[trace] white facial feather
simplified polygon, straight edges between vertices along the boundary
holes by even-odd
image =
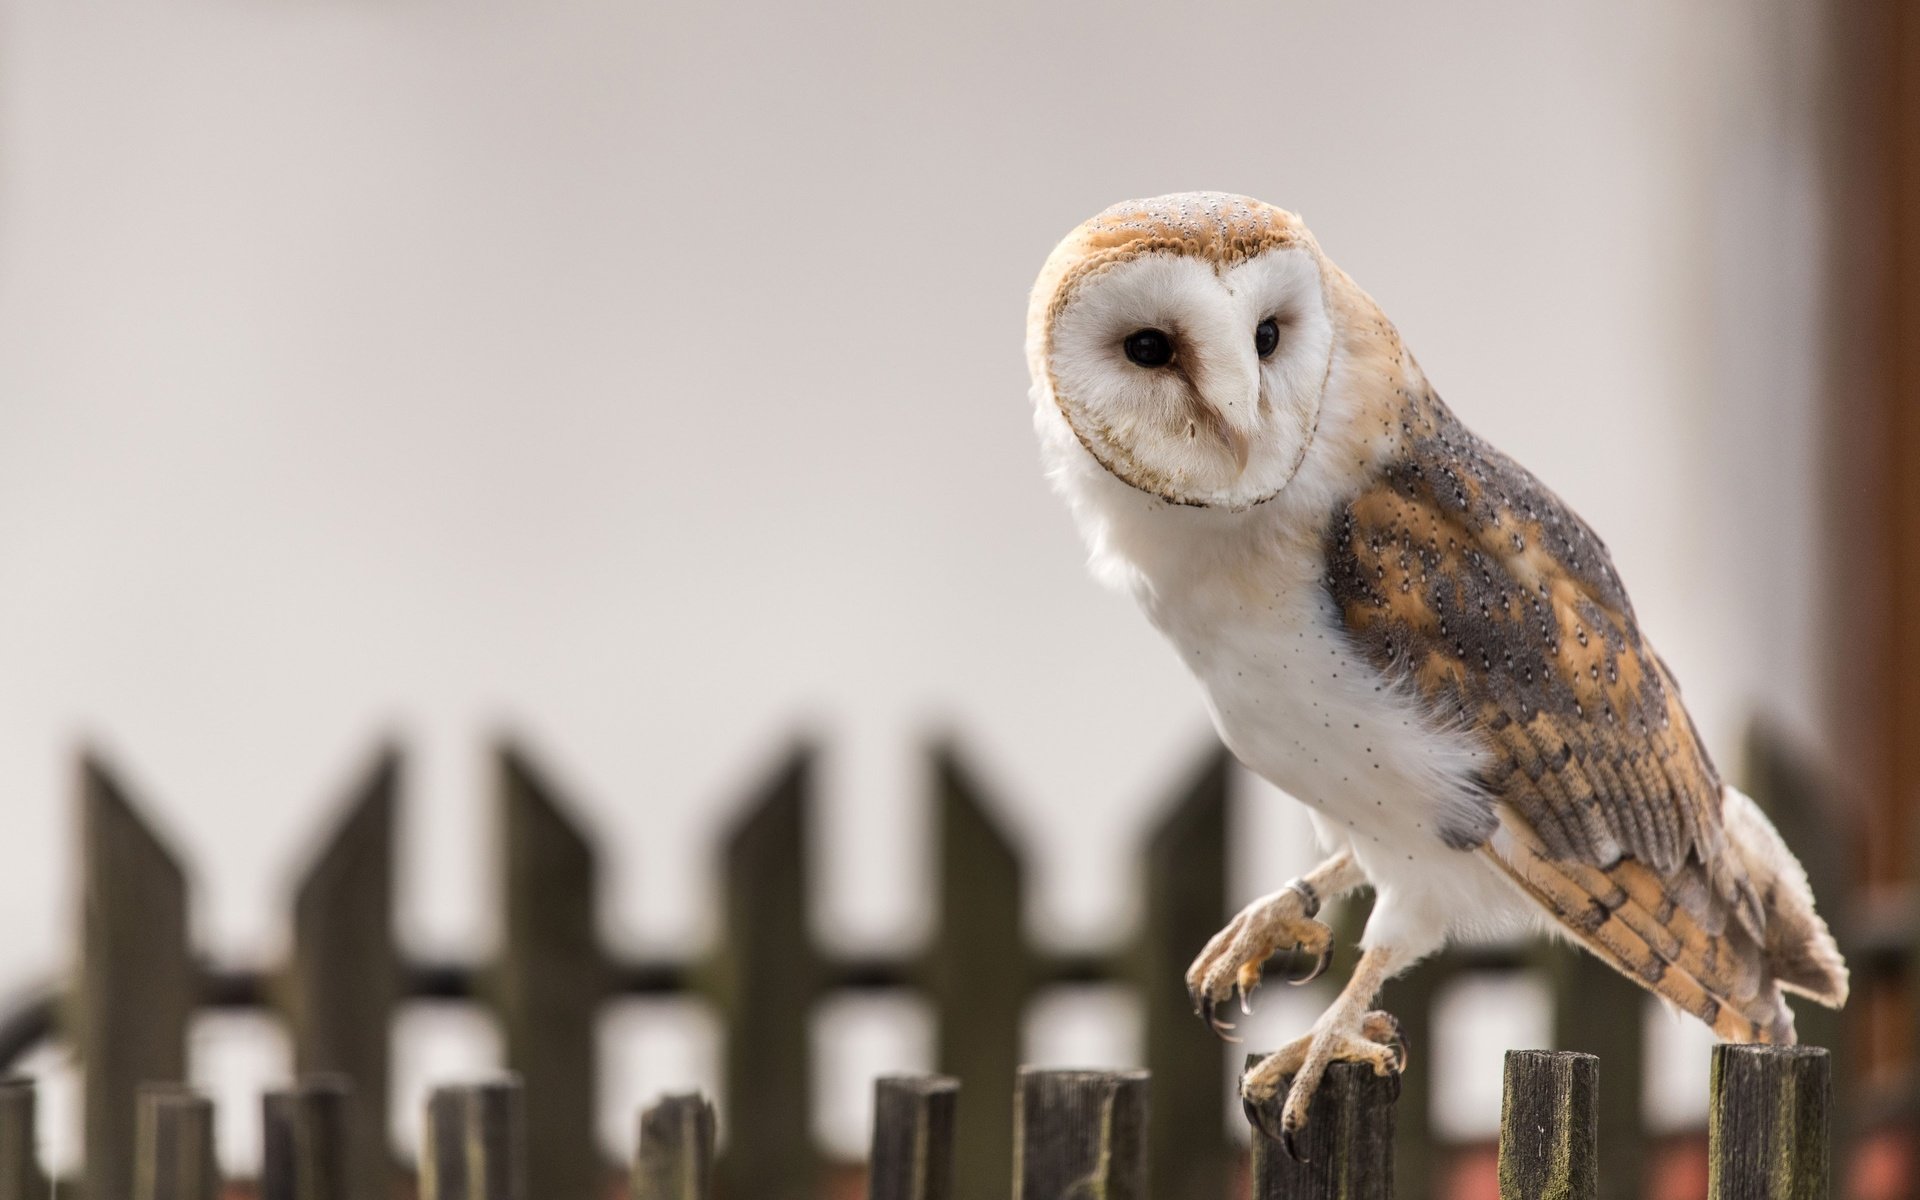
[[[1053,393],[1074,432],[1103,465],[1137,489],[1181,503],[1240,509],[1265,501],[1283,489],[1298,469],[1317,419],[1331,348],[1331,324],[1317,259],[1306,247],[1279,248],[1223,269],[1199,258],[1147,253],[1082,279],[1052,322],[1043,354],[1051,372]],[[1145,367],[1129,360],[1123,348],[1127,336],[1144,329],[1164,332],[1174,342],[1175,360],[1167,366]],[[1279,326],[1278,346],[1263,360],[1256,351],[1256,329],[1269,318]],[[1248,452],[1243,469],[1218,426],[1245,440]]]

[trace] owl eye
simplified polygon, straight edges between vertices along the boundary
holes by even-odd
[[[1124,352],[1130,361],[1142,367],[1155,368],[1167,365],[1173,357],[1173,348],[1170,338],[1164,332],[1154,329],[1142,329],[1127,336],[1123,343]]]
[[[1270,357],[1277,347],[1279,336],[1279,331],[1276,319],[1269,317],[1261,322],[1256,328],[1255,343],[1258,356],[1263,359]]]

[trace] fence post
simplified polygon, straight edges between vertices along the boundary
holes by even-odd
[[[49,1194],[48,1182],[39,1164],[36,1123],[36,1098],[33,1081],[25,1078],[0,1079],[0,1200],[46,1200]]]
[[[1438,996],[1447,985],[1462,975],[1457,954],[1443,953],[1388,982],[1379,1005],[1398,1019],[1403,1040],[1416,1060],[1413,1068],[1401,1076],[1401,1088],[1394,1105],[1394,1166],[1402,1200],[1423,1200],[1440,1194],[1439,1157],[1435,1152],[1432,1113],[1437,1074],[1433,1052],[1437,1039],[1433,1018]]]
[[[1311,1104],[1299,1145],[1305,1161],[1293,1160],[1280,1145],[1255,1128],[1252,1147],[1253,1200],[1392,1200],[1394,1193],[1394,1106],[1399,1078],[1377,1075],[1368,1064],[1335,1062],[1328,1069]],[[1263,1123],[1278,1129],[1290,1077],[1261,1111]],[[1249,1055],[1249,1070],[1265,1056]]]
[[[598,1200],[606,1186],[595,1129],[596,1017],[608,989],[608,974],[597,937],[597,867],[592,846],[525,754],[507,745],[497,755],[503,918],[503,956],[492,982],[502,1026],[506,1064],[523,1082],[527,1123],[528,1183],[531,1194],[545,1200]]]
[[[133,1195],[137,1091],[143,1083],[184,1079],[186,1063],[186,1031],[199,983],[188,946],[187,883],[176,858],[140,816],[102,761],[90,753],[83,755],[79,772],[81,929],[78,971],[69,1017],[71,1041],[79,1056],[84,1097],[84,1191],[95,1200]]]
[[[1147,1174],[1148,1073],[1144,1071],[1106,1072],[1021,1068],[1015,1104],[1014,1200],[1080,1200],[1087,1196],[1105,1200],[1146,1200],[1148,1183]]]
[[[875,1088],[875,1114],[871,1145],[868,1200],[953,1200],[955,1114],[959,1081],[944,1076],[889,1076],[877,1080]]]
[[[725,921],[719,953],[726,1054],[724,1100],[730,1144],[719,1166],[725,1195],[763,1200],[812,1200],[819,1174],[806,1115],[810,1110],[809,1020],[821,973],[812,948],[806,873],[809,862],[811,750],[798,749],[757,797],[726,843],[724,854]]]
[[[1155,1117],[1149,1129],[1152,1195],[1159,1197],[1218,1197],[1225,1193],[1230,1163],[1221,1110],[1223,1075],[1221,1048],[1210,1030],[1194,1014],[1184,986],[1184,970],[1193,957],[1227,921],[1227,824],[1232,759],[1216,746],[1146,844],[1144,913],[1135,956],[1137,984],[1145,1012],[1146,1064],[1153,1080]]]
[[[1827,781],[1814,768],[1810,756],[1798,750],[1783,732],[1760,720],[1748,731],[1746,772],[1751,796],[1765,811],[1804,868],[1817,905],[1846,960],[1855,961],[1851,859],[1852,838],[1834,835],[1841,816]],[[1856,1097],[1850,1082],[1855,1076],[1846,1014],[1815,1004],[1798,1005],[1795,1020],[1800,1044],[1828,1047],[1832,1105],[1830,1116],[1833,1143],[1848,1145]],[[1920,962],[1920,954],[1910,948],[1908,962]],[[1920,1018],[1920,1004],[1909,1008],[1913,1018]],[[1920,922],[1911,927],[1920,936]],[[1912,1029],[1920,1037],[1920,1025]]]
[[[1709,1121],[1709,1200],[1825,1200],[1829,1193],[1829,1058],[1826,1050],[1818,1047],[1717,1044],[1713,1049]]]
[[[1603,1200],[1639,1200],[1646,1156],[1642,1114],[1644,1091],[1644,1035],[1648,998],[1638,985],[1581,948],[1556,942],[1541,948],[1553,994],[1554,1045],[1594,1055],[1607,1066],[1609,1084],[1596,1103],[1600,1173],[1598,1196]]]
[[[428,1100],[420,1176],[420,1200],[532,1200],[527,1187],[525,1131],[522,1088],[512,1076],[494,1082],[436,1089]]]
[[[259,1200],[382,1200],[384,1190],[366,1191],[361,1178],[353,1174],[353,1153],[357,1124],[348,1080],[339,1074],[306,1078],[293,1088],[265,1093],[262,1106],[262,1155]]]
[[[214,1147],[213,1106],[207,1098],[177,1084],[145,1085],[138,1090],[136,1125],[133,1200],[216,1200],[221,1184]]]
[[[1523,1050],[1506,1053],[1498,1172],[1502,1200],[1595,1200],[1598,1194],[1598,1058],[1583,1053]]]
[[[711,1193],[711,1169],[715,1132],[713,1105],[698,1094],[668,1095],[643,1111],[639,1123],[638,1149],[631,1184],[632,1200],[707,1200]]]
[[[281,980],[296,1076],[338,1075],[352,1088],[355,1103],[343,1106],[347,1179],[337,1184],[357,1196],[384,1197],[393,1184],[388,1139],[391,1016],[401,989],[393,923],[394,839],[399,769],[399,755],[390,747],[382,750],[357,788],[343,818],[301,878],[293,903],[293,950]]]
[[[977,1082],[956,1122],[956,1196],[961,1200],[991,1200],[1003,1196],[1013,1149],[1015,1103],[1012,1090],[1002,1085],[1019,1071],[1023,1011],[1034,972],[1023,935],[1024,870],[1015,848],[988,811],[979,787],[950,745],[940,745],[933,752],[939,863],[939,925],[927,965],[928,987],[937,1018],[937,1065],[947,1075]]]

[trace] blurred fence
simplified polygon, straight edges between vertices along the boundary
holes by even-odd
[[[1722,1045],[1713,1054],[1708,1200],[1825,1200],[1830,1174],[1828,1055],[1821,1049]],[[1151,1194],[1149,1072],[1021,1069],[1013,1090],[1011,1193],[1015,1200],[1145,1200]],[[1396,1194],[1394,1148],[1396,1081],[1357,1063],[1332,1066],[1315,1097],[1303,1138],[1290,1154],[1261,1131],[1276,1126],[1285,1091],[1257,1111],[1248,1166],[1252,1200],[1391,1200]],[[1507,1054],[1497,1183],[1501,1200],[1596,1200],[1598,1193],[1598,1059],[1577,1052],[1518,1051]],[[521,1081],[510,1075],[489,1083],[437,1088],[426,1105],[418,1182],[419,1200],[535,1200],[529,1117]],[[354,1200],[351,1087],[336,1076],[318,1076],[263,1098],[261,1177],[249,1194],[260,1200]],[[877,1081],[866,1193],[870,1200],[953,1200],[956,1194],[958,1080],[939,1076],[891,1076]],[[213,1145],[213,1104],[189,1089],[163,1084],[141,1089],[135,1110],[132,1200],[220,1200],[225,1191]],[[609,1200],[709,1200],[716,1133],[714,1108],[701,1095],[668,1096],[642,1113],[628,1185],[606,1187]],[[48,1188],[35,1151],[34,1094],[30,1083],[0,1082],[0,1200],[41,1200]]]
[[[290,959],[273,969],[238,969],[199,961],[189,943],[186,875],[103,763],[89,756],[80,767],[81,924],[74,976],[0,1016],[0,1074],[40,1041],[63,1038],[77,1054],[84,1098],[82,1195],[101,1198],[133,1195],[139,1088],[187,1078],[187,1024],[197,1009],[246,1008],[279,1013],[290,1036],[296,1073],[345,1079],[359,1098],[344,1117],[345,1171],[353,1196],[386,1196],[400,1176],[387,1148],[390,1023],[401,1001],[431,999],[478,1003],[498,1022],[507,1066],[524,1083],[526,1173],[539,1200],[589,1200],[608,1175],[595,1135],[597,1011],[613,996],[688,994],[702,997],[720,1017],[727,1147],[715,1170],[723,1196],[807,1200],[821,1194],[824,1167],[812,1138],[809,1027],[815,1004],[830,993],[899,989],[923,996],[935,1017],[937,1069],[970,1080],[1014,1077],[1027,1005],[1043,988],[1117,982],[1133,989],[1144,1017],[1144,1064],[1154,1079],[1156,1117],[1146,1128],[1153,1197],[1213,1200],[1229,1194],[1239,1154],[1222,1118],[1232,1079],[1221,1046],[1193,1015],[1181,981],[1188,959],[1227,918],[1230,764],[1219,752],[1207,755],[1142,848],[1143,920],[1125,944],[1068,955],[1037,953],[1023,937],[1025,875],[1020,856],[956,751],[936,749],[931,764],[937,823],[937,919],[929,945],[911,957],[835,958],[817,950],[808,913],[812,783],[811,754],[797,750],[747,801],[722,850],[723,927],[712,953],[693,959],[612,959],[596,939],[597,878],[592,843],[523,752],[498,753],[493,797],[500,834],[501,948],[488,964],[406,961],[393,940],[397,756],[383,753],[346,803],[343,818],[295,889]],[[1432,1045],[1434,998],[1449,982],[1474,972],[1530,972],[1545,980],[1553,997],[1555,1045],[1604,1058],[1609,1082],[1594,1110],[1607,1197],[1636,1197],[1647,1158],[1641,1106],[1645,999],[1639,989],[1587,956],[1545,944],[1520,948],[1458,948],[1393,982],[1384,999],[1416,1048]],[[1905,926],[1865,941],[1845,918],[1845,847],[1832,835],[1807,782],[1766,739],[1756,739],[1749,768],[1753,789],[1805,861],[1859,977],[1894,972],[1905,957]],[[974,1200],[1003,1195],[1014,1150],[1014,1094],[978,1088],[953,1127],[954,1196]],[[1432,1124],[1434,1076],[1418,1058],[1398,1102],[1397,1143],[1401,1197],[1429,1197],[1441,1179]],[[1802,1010],[1803,1039],[1837,1048],[1838,1023],[1828,1013]],[[1346,947],[1329,980],[1351,965],[1351,935]],[[1850,1129],[1844,1085],[1839,1130]],[[1347,913],[1350,936],[1365,912]]]

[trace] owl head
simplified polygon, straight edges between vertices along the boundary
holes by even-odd
[[[1132,487],[1175,503],[1232,510],[1252,507],[1280,493],[1299,470],[1318,427],[1335,337],[1332,267],[1297,216],[1255,200],[1223,193],[1183,193],[1115,205],[1075,229],[1054,250],[1034,287],[1029,313],[1028,353],[1037,404],[1054,406],[1074,436],[1106,471]]]

